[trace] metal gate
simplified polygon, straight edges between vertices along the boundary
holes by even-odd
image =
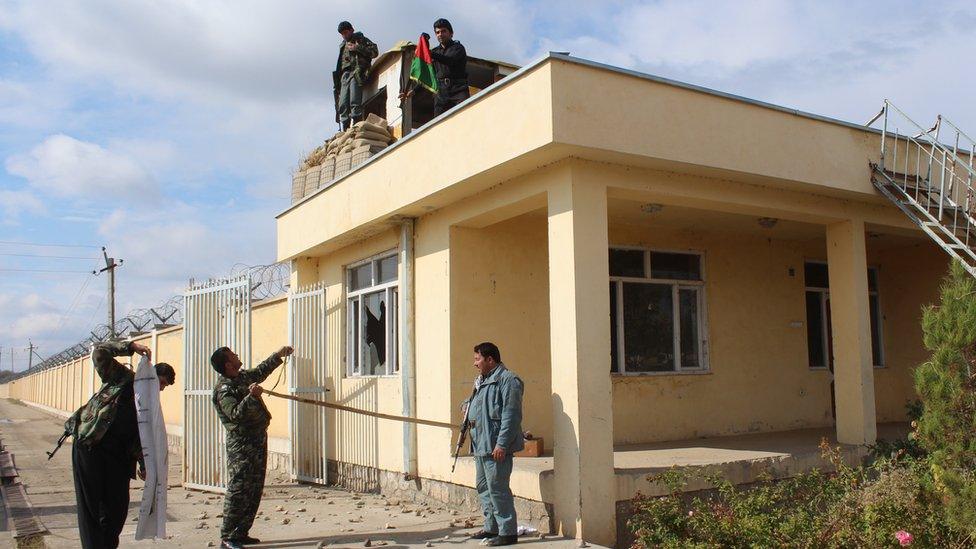
[[[290,360],[290,391],[292,395],[325,401],[327,373],[326,302],[324,285],[320,283],[309,287],[301,288],[289,295],[289,339],[295,351]],[[327,455],[326,408],[318,406],[290,401],[289,421],[291,440],[292,472],[295,479],[306,482],[325,484],[327,480]]]
[[[222,492],[226,487],[225,433],[212,404],[212,391],[218,376],[211,367],[209,359],[215,349],[226,346],[237,352],[246,368],[251,366],[251,284],[249,274],[237,278],[214,281],[190,287],[184,295],[184,364],[185,376],[183,484],[189,488]]]

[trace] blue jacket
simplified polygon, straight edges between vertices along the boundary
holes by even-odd
[[[471,424],[471,453],[476,456],[489,456],[496,446],[502,448],[509,454],[524,450],[524,441],[521,424],[522,416],[522,399],[524,388],[522,380],[500,363],[480,384],[468,402],[468,419]]]

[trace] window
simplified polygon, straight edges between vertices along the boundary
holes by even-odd
[[[353,376],[391,375],[398,372],[398,260],[396,252],[389,252],[347,267],[347,374]]]
[[[832,349],[830,315],[830,302],[828,268],[826,263],[809,261],[804,266],[806,293],[806,307],[808,354],[808,361],[810,368],[828,368],[832,359]],[[878,270],[874,267],[868,267],[869,308],[871,329],[872,359],[874,366],[879,368],[884,366],[882,321],[878,284]]]
[[[609,251],[611,330],[611,371],[624,374],[661,372],[700,371],[706,368],[705,350],[706,346],[704,323],[704,287],[700,254],[655,251],[640,249],[614,248]]]

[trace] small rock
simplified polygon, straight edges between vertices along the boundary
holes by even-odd
[[[281,512],[285,510],[283,506],[277,506],[274,511]]]
[[[386,523],[385,525],[385,529],[394,529],[397,528],[393,525],[389,523]]]
[[[265,516],[263,518],[264,521],[269,521],[271,517]]]
[[[367,538],[363,544],[364,547],[371,547],[372,545],[372,544],[371,540]]]
[[[453,510],[449,513],[453,516],[457,516],[459,514],[458,511],[454,510]]]
[[[296,499],[296,496],[293,494],[289,496],[289,499]]]
[[[413,512],[412,511],[412,510],[405,508],[401,510],[401,513],[406,514]]]
[[[209,516],[206,512],[205,512],[195,517],[199,520],[204,520],[210,517]]]
[[[184,499],[190,499],[193,493],[187,492],[184,497]]]
[[[415,513],[415,515],[419,517],[423,515],[422,514],[421,510],[416,510]]]
[[[331,500],[330,500],[328,501],[327,502],[328,505],[333,505],[335,502]]]
[[[433,544],[429,541],[428,540],[425,544],[425,547],[433,547]]]
[[[264,515],[264,512],[260,510],[257,512],[257,516],[261,516]]]
[[[207,528],[207,524],[205,522],[201,522],[197,524],[196,529],[203,529]]]
[[[313,516],[310,518],[310,522],[312,523],[316,522],[316,518],[317,517]]]
[[[297,512],[302,513],[302,512],[306,512],[306,508],[305,507],[301,507],[297,509]]]
[[[212,541],[210,541],[209,543],[208,541],[207,547],[214,547],[215,545],[216,544]]]
[[[223,513],[219,513],[215,515],[215,518],[223,518],[224,516],[224,514]]]
[[[132,522],[137,522],[138,520],[138,516],[136,516],[132,518]]]
[[[316,549],[322,549],[327,546],[327,542],[324,540],[322,540],[316,545]]]
[[[583,540],[580,540],[578,546],[578,547],[583,548],[589,547],[588,543]]]
[[[288,518],[284,518],[280,521],[282,525],[286,525],[290,523],[290,519]]]
[[[468,520],[464,521],[464,528],[472,528],[474,527],[474,523],[472,521]]]
[[[444,540],[449,540],[450,538],[450,536],[449,535],[445,535],[444,538]]]

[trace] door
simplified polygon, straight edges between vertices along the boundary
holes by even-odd
[[[290,393],[299,397],[316,400],[325,400],[327,391],[327,314],[326,295],[324,285],[320,283],[309,287],[301,288],[289,295],[289,339],[295,351],[290,359],[289,376]],[[297,481],[323,484],[327,483],[327,439],[326,408],[312,404],[289,401],[289,421],[291,438],[292,474]]]
[[[189,488],[222,492],[226,489],[225,432],[212,405],[212,391],[219,377],[210,365],[210,355],[219,347],[226,346],[237,352],[246,368],[251,366],[251,283],[249,274],[239,277],[190,287],[184,295],[184,366],[185,374],[183,484]]]

